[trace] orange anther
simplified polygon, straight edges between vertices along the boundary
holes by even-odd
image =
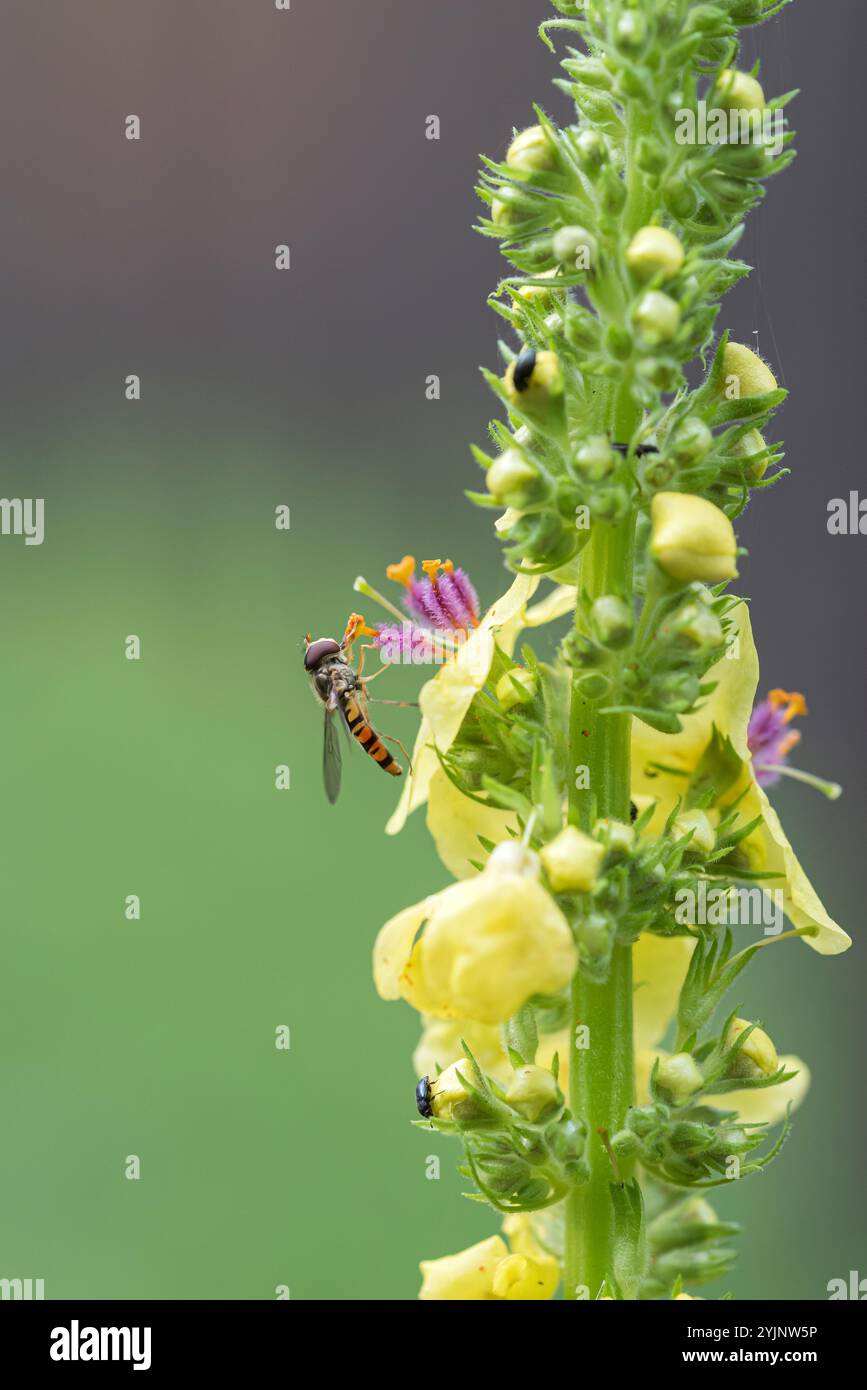
[[[442,568],[444,572],[450,575],[454,572],[455,567],[453,562],[450,560],[446,560],[443,564]]]
[[[400,562],[389,565],[386,570],[387,578],[408,587],[411,582],[415,572],[416,563],[414,557],[407,555]]]
[[[784,709],[784,720],[788,723],[794,718],[807,715],[807,707],[805,697],[799,692],[788,692],[779,688],[770,691],[768,698],[774,709]]]
[[[352,613],[347,621],[343,641],[343,645],[351,645],[359,635],[372,636],[377,636],[376,632],[367,626],[362,615],[356,613]]]
[[[442,565],[441,559],[431,560],[422,562],[422,568],[428,576],[432,583],[435,583],[437,575]]]

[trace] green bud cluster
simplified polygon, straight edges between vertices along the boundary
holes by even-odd
[[[767,1140],[765,1127],[739,1124],[736,1116],[704,1107],[672,1109],[668,1103],[658,1100],[647,1105],[633,1108],[627,1116],[625,1129],[612,1138],[614,1154],[638,1158],[645,1169],[658,1180],[685,1188],[709,1188],[745,1177],[766,1167],[778,1154],[787,1134],[787,1125],[777,1141],[761,1155],[755,1153]]]
[[[729,1273],[735,1262],[737,1252],[726,1242],[740,1233],[741,1227],[736,1223],[721,1221],[705,1199],[693,1195],[685,1199],[668,1189],[656,1188],[658,1211],[651,1211],[647,1226],[648,1265],[641,1287],[641,1298],[648,1299],[671,1297],[683,1282],[700,1287]]]
[[[443,1132],[456,1134],[463,1140],[466,1165],[461,1171],[472,1179],[485,1199],[498,1210],[508,1213],[537,1211],[558,1204],[576,1184],[584,1183],[589,1175],[585,1155],[588,1125],[570,1115],[557,1082],[557,1061],[551,1071],[535,1065],[536,1034],[534,1022],[523,1027],[521,1039],[526,1058],[509,1046],[514,1075],[505,1085],[484,1074],[465,1044],[466,1063],[460,1066],[459,1083],[467,1098],[453,1098],[439,1112],[435,1099],[432,1124]]]
[[[654,591],[648,594],[641,625],[636,625],[633,607],[617,595],[603,596],[591,602],[579,597],[578,618],[581,624],[563,640],[561,656],[567,665],[580,672],[577,685],[591,698],[603,702],[607,707],[635,714],[661,732],[674,733],[681,727],[680,716],[691,713],[710,690],[703,678],[725,653],[729,625],[725,619],[732,600],[715,596],[700,584],[678,585],[657,579]]]

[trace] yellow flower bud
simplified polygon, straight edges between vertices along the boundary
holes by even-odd
[[[545,1112],[562,1105],[563,1097],[556,1080],[550,1071],[535,1065],[526,1065],[517,1069],[506,1093],[506,1102],[532,1123],[536,1123]]]
[[[750,1078],[774,1075],[779,1069],[779,1058],[774,1044],[766,1032],[756,1026],[737,1053],[732,1073],[736,1077]],[[730,1026],[726,1038],[726,1047],[732,1047],[744,1030],[750,1027],[749,1021],[736,1017]]]
[[[523,492],[538,482],[538,474],[535,468],[528,462],[518,450],[508,449],[493,461],[485,476],[486,485],[490,494],[499,501],[504,503],[509,496]]]
[[[566,272],[579,271],[596,271],[598,262],[598,243],[592,233],[584,227],[576,225],[570,225],[557,229],[552,242],[552,250],[554,257]]]
[[[707,855],[713,852],[716,844],[716,836],[714,828],[707,814],[698,808],[682,812],[675,820],[673,832],[677,839],[691,833],[691,837],[686,853],[693,852]]]
[[[712,101],[729,110],[763,110],[766,104],[764,92],[759,82],[751,75],[732,69],[726,69],[721,74],[712,92]]]
[[[600,818],[594,826],[594,833],[598,839],[602,841],[606,851],[624,855],[629,853],[634,846],[635,838],[635,831],[631,824],[612,818]]]
[[[557,355],[549,351],[537,352],[529,348],[521,353],[517,359],[509,365],[504,377],[504,382],[509,399],[529,414],[536,414],[547,411],[552,400],[563,398],[564,387]]]
[[[515,299],[521,299],[527,302],[552,300],[552,296],[562,298],[562,290],[558,291],[555,285],[527,284],[509,286],[510,292]],[[539,280],[554,281],[559,277],[559,270],[556,266],[554,269],[543,272],[534,277]]]
[[[506,231],[526,218],[526,214],[517,202],[518,195],[516,190],[511,187],[504,187],[500,192],[500,196],[493,199],[490,210],[490,216],[493,223]]]
[[[660,274],[664,280],[669,280],[678,274],[684,262],[685,254],[683,246],[677,236],[662,227],[646,226],[636,233],[627,249],[626,260],[631,270],[642,280],[649,280]]]
[[[741,438],[730,450],[731,456],[735,458],[747,458],[763,452],[767,446],[763,436],[758,430],[752,429]],[[768,466],[768,459],[764,459],[752,466],[751,472],[754,479],[759,481],[764,475]]]
[[[700,1069],[692,1056],[687,1053],[677,1053],[661,1058],[657,1073],[657,1084],[675,1100],[686,1099],[700,1089],[703,1083],[703,1077]]]
[[[720,509],[706,499],[693,495],[660,491],[653,498],[651,504],[651,554],[664,571],[680,582],[701,581],[712,585],[737,576],[736,558],[737,545],[731,521]]]
[[[736,400],[745,397],[760,395],[776,390],[778,386],[777,380],[769,368],[757,354],[744,345],[730,341],[724,349],[723,360],[723,375],[719,393],[720,399]]]
[[[456,1118],[455,1109],[465,1103],[473,1105],[473,1098],[461,1083],[460,1077],[464,1075],[472,1082],[472,1074],[466,1060],[461,1060],[453,1063],[431,1081],[431,1108],[434,1118],[448,1120]]]
[[[606,852],[605,846],[570,824],[540,851],[540,857],[554,892],[586,892],[593,887]]]
[[[498,683],[495,690],[496,697],[502,709],[508,710],[521,703],[529,703],[535,696],[537,689],[536,677],[527,668],[516,668],[502,677]],[[515,681],[522,688],[525,694],[521,694],[515,687]]]
[[[659,291],[651,290],[643,296],[635,310],[634,319],[643,339],[651,346],[670,341],[676,336],[681,323],[681,310],[677,302],[669,296]]]
[[[495,1275],[498,1265],[510,1255],[505,1242],[500,1236],[493,1236],[457,1254],[430,1261],[423,1261],[420,1265],[423,1281],[419,1297],[420,1301],[465,1301],[492,1300]]]
[[[551,170],[556,167],[556,153],[541,125],[535,125],[524,130],[516,136],[509,148],[506,157],[506,162],[510,167],[522,171],[530,172]]]
[[[559,1266],[555,1258],[546,1256],[537,1257],[520,1254],[511,1254],[498,1265],[494,1275],[493,1288],[494,1297],[503,1300],[550,1300],[556,1290],[560,1276]]]
[[[486,867],[489,874],[499,873],[516,874],[533,880],[538,879],[540,871],[539,856],[529,848],[514,840],[507,840],[495,846],[491,853]]]

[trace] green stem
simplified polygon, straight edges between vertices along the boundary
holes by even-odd
[[[588,1123],[589,1181],[574,1189],[566,1204],[564,1299],[596,1298],[612,1274],[618,1235],[610,1185],[615,1176],[600,1130],[611,1136],[623,1127],[627,1110],[634,1102],[633,989],[631,946],[615,945],[608,979],[600,985],[588,981],[580,970],[573,981],[569,1089],[571,1110]],[[630,779],[631,715],[605,714],[578,689],[579,672],[574,680],[570,716],[570,821],[586,831],[591,829],[596,818],[605,816],[630,821]],[[581,560],[579,593],[591,603],[597,597],[610,593],[632,602],[634,591],[635,512],[613,526],[597,521]],[[628,238],[648,219],[655,203],[657,189],[639,169],[635,157],[639,141],[653,127],[653,112],[630,102],[626,145],[627,197],[620,224],[621,236]],[[627,373],[618,384],[599,399],[599,421],[617,443],[629,443],[642,415],[630,393]],[[617,323],[624,313],[624,290],[615,267],[595,286],[596,309],[604,320]],[[588,768],[588,787],[575,786],[579,767]],[[587,1047],[575,1045],[587,1036]]]
[[[579,970],[573,982],[569,1090],[572,1113],[585,1119],[589,1127],[588,1152],[591,1177],[567,1198],[564,1298],[596,1298],[613,1272],[614,1251],[618,1236],[610,1188],[614,1176],[600,1130],[612,1135],[622,1128],[628,1108],[634,1103],[632,947],[615,945],[608,979],[600,985],[587,980]],[[597,817],[607,816],[630,821],[630,761],[631,715],[604,714],[578,690],[578,674],[573,688],[570,721],[571,780],[570,821],[589,831]],[[589,602],[606,593],[632,600],[636,516],[632,512],[614,526],[597,522],[582,558],[579,589]],[[616,440],[628,440],[639,416],[626,392],[620,392],[610,419]],[[580,766],[588,768],[587,789],[578,786]]]

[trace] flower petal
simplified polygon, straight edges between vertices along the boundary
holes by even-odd
[[[558,585],[545,597],[526,611],[524,622],[525,627],[531,628],[543,625],[556,620],[574,611],[576,606],[577,588],[573,585]]]
[[[843,952],[851,946],[851,939],[845,931],[831,919],[800,864],[787,838],[779,818],[763,789],[755,785],[758,805],[765,822],[747,843],[751,847],[754,841],[761,840],[765,852],[763,868],[770,874],[782,872],[783,904],[785,913],[794,926],[800,928],[810,927],[818,929],[817,934],[803,939],[821,955],[835,955]],[[767,886],[771,889],[780,886],[781,880],[770,879]]]
[[[500,1236],[493,1236],[459,1253],[434,1260],[421,1262],[420,1267],[423,1278],[419,1299],[423,1301],[450,1301],[459,1300],[474,1301],[494,1299],[493,1286],[497,1266],[510,1255],[505,1242]]]
[[[499,1026],[483,1024],[465,1018],[444,1020],[425,1017],[423,1031],[413,1056],[413,1064],[416,1075],[435,1077],[440,1069],[444,1070],[463,1057],[462,1042],[466,1043],[484,1072],[504,1081],[511,1073],[511,1068],[502,1045],[501,1032]]]
[[[729,616],[737,625],[737,632],[728,650],[735,655],[725,655],[708,673],[708,682],[716,682],[716,687],[697,712],[682,718],[683,729],[674,735],[659,734],[637,719],[633,721],[633,784],[638,791],[654,795],[654,779],[647,778],[645,770],[648,763],[656,761],[691,771],[699,760],[710,740],[714,723],[731,741],[741,759],[748,759],[747,733],[759,680],[759,666],[747,605],[741,601]]]
[[[634,1015],[634,1035],[636,1051],[640,1051],[651,1048],[660,1042],[676,1014],[680,990],[688,968],[694,946],[693,940],[686,937],[665,938],[646,933],[641,936],[633,949]]]
[[[380,997],[386,1000],[396,1000],[402,997],[400,981],[412,951],[413,942],[418,931],[429,914],[429,899],[402,910],[382,927],[375,942],[373,957],[373,971],[375,986]]]
[[[784,911],[794,926],[818,928],[817,935],[803,938],[820,954],[833,955],[845,951],[852,944],[848,935],[831,919],[802,868],[784,832],[780,819],[755,777],[748,745],[748,730],[758,684],[759,666],[747,605],[741,602],[732,613],[738,628],[733,657],[724,656],[710,672],[710,679],[717,681],[716,688],[698,713],[683,719],[684,729],[677,735],[658,734],[637,720],[633,721],[632,752],[632,792],[640,807],[648,796],[659,802],[649,828],[659,834],[670,810],[686,788],[688,778],[676,775],[677,768],[689,774],[698,762],[711,736],[713,726],[731,740],[732,746],[745,765],[741,779],[725,798],[730,802],[747,789],[738,809],[744,823],[761,814],[765,822],[741,846],[755,869],[768,875],[765,886],[770,890],[782,887]],[[674,768],[675,772],[654,772],[652,762]]]
[[[572,978],[578,958],[571,930],[557,904],[538,881],[512,872],[493,872],[489,866],[483,874],[451,886],[439,894],[423,937],[418,941],[400,986],[404,997],[420,1011],[442,1018],[468,1017],[486,1024],[500,1023],[512,1016],[531,995],[559,992]]]
[[[428,796],[427,825],[434,840],[440,859],[457,879],[474,877],[478,871],[470,861],[485,861],[488,853],[479,842],[480,835],[496,843],[507,840],[512,830],[517,830],[517,820],[513,812],[483,805],[462,793],[439,766],[430,781]]]

